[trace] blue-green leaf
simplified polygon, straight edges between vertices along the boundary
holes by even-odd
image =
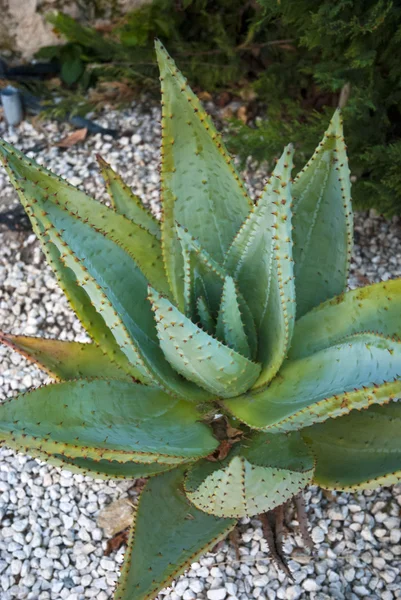
[[[311,482],[314,468],[314,461],[311,453],[296,431],[290,435],[276,434],[257,434],[244,441],[240,446],[236,445],[226,459],[220,463],[215,463],[205,460],[196,462],[189,470],[185,484],[186,494],[194,505],[208,513],[223,517],[250,517],[271,510],[287,501]]]
[[[190,318],[195,317],[197,300],[201,296],[203,296],[207,304],[209,312],[216,317],[219,309],[225,274],[224,270],[203,250],[197,241],[189,234],[188,230],[177,224],[176,227],[176,234],[182,248],[184,271],[184,293],[183,302],[178,303],[178,308],[182,307],[182,311]]]
[[[199,421],[200,415],[192,403],[173,398],[159,389],[123,381],[99,380],[84,380],[48,385],[5,402],[0,407],[0,436],[4,443],[17,450],[22,450],[35,456],[35,450],[52,455],[64,455],[70,458],[100,459],[127,462],[174,464],[205,456],[214,451],[217,445],[210,429]]]
[[[224,283],[228,273],[217,263],[208,254],[186,230],[177,224],[177,236],[182,246],[185,272],[184,279],[184,303],[186,316],[190,317],[197,316],[197,307],[198,298],[202,297],[206,305],[211,318],[215,321],[219,313]],[[255,358],[257,346],[256,331],[253,317],[249,308],[243,297],[237,290],[237,298],[242,319],[250,350],[251,357]]]
[[[215,396],[230,397],[249,389],[260,373],[260,365],[252,362],[221,343],[201,329],[181,313],[168,299],[164,298],[151,288],[149,295],[156,318],[158,335],[161,347],[167,359],[174,369]]]
[[[61,469],[70,471],[74,473],[92,477],[94,479],[106,480],[115,479],[126,479],[130,480],[139,478],[150,477],[176,468],[176,464],[146,463],[142,463],[131,461],[124,462],[110,459],[98,459],[78,457],[73,458],[60,454],[50,454],[39,450],[35,448],[33,452],[35,457]]]
[[[208,515],[194,507],[185,496],[182,489],[183,469],[175,469],[170,472],[153,478],[147,483],[140,497],[126,552],[125,560],[114,600],[148,600],[155,597],[158,591],[167,586],[196,560],[198,556],[210,549],[227,536],[237,523],[232,519],[223,519]]]
[[[227,276],[224,283],[220,308],[216,328],[216,336],[224,342],[228,346],[232,348],[237,352],[247,358],[251,358],[249,345],[243,323],[234,281],[230,276]]]
[[[286,356],[291,341],[295,314],[295,291],[293,275],[290,178],[292,166],[293,148],[288,145],[279,161],[272,176],[256,206],[242,226],[226,255],[224,266],[236,280],[254,318],[258,340],[258,350],[257,359],[262,365],[262,371],[254,387],[261,387],[267,385],[277,372]]]
[[[201,295],[197,300],[197,311],[200,321],[202,327],[208,334],[213,335],[215,332],[215,323],[210,313],[209,309],[205,300]]]
[[[371,334],[357,334],[344,340],[339,344],[300,359],[286,361],[279,373],[266,390],[251,392],[240,397],[225,401],[227,408],[238,418],[254,428],[272,431],[286,431],[303,428],[318,422],[346,414],[355,408],[365,408],[372,404],[383,404],[401,394],[401,342]]]
[[[181,250],[176,236],[175,221],[188,228],[214,260],[221,262],[230,243],[250,210],[251,203],[219,135],[196,97],[191,90],[160,42],[156,42],[156,51],[160,70],[162,94],[162,190],[163,210],[162,233],[165,265],[175,300],[179,304],[183,291],[183,266]]]
[[[291,348],[289,354],[290,358],[299,358],[333,345],[345,337],[356,333],[372,331],[387,336],[401,338],[401,279],[392,280],[383,282],[346,292],[331,300],[327,301],[314,309],[296,322]]]
[[[398,483],[401,478],[401,403],[393,402],[385,406],[374,405],[361,412],[355,410],[346,416],[304,429],[301,434],[310,445],[316,457],[316,469],[314,482],[324,488],[338,490],[351,491],[376,488],[381,485],[388,486]]]
[[[340,113],[337,109],[321,142],[308,163],[295,179],[292,192],[294,200],[293,219],[294,256],[297,305],[297,317],[300,317],[322,302],[343,292],[346,288],[353,241],[353,222],[351,202],[349,171]]]

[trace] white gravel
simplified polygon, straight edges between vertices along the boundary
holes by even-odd
[[[243,520],[240,529],[239,561],[233,548],[225,544],[216,553],[205,555],[171,588],[161,593],[160,598],[189,600],[306,599],[389,600],[401,597],[401,538],[400,525],[401,485],[358,494],[325,494],[312,486],[306,494],[312,537],[316,546],[314,558],[304,549],[293,519],[285,547],[296,582],[290,582],[271,562],[258,520]],[[106,600],[111,599],[124,549],[105,558],[106,537],[96,522],[99,511],[114,500],[130,496],[129,483],[102,482],[54,468],[6,449],[0,449],[0,600],[22,599],[31,600]],[[68,128],[44,123],[38,130],[26,122],[11,136],[0,123],[0,134],[22,149],[42,148],[31,156],[99,198],[105,198],[104,187],[96,165],[95,154],[99,152],[119,169],[136,191],[148,200],[156,212],[158,204],[159,111],[146,102],[146,112],[137,107],[118,113],[110,112],[101,122],[107,127],[117,127],[125,132],[118,140],[97,136],[91,137],[82,145],[64,151],[54,146]],[[31,233],[3,231],[0,235],[0,320],[2,329],[15,333],[81,340],[87,338],[69,308],[44,261],[34,237]],[[390,223],[372,215],[358,215],[356,219],[356,239],[351,286],[401,275],[400,223],[396,218]],[[0,348],[0,399],[46,382],[47,377],[7,348]],[[0,171],[1,202],[9,204],[15,197],[5,175]],[[255,184],[255,174],[247,173],[248,184]]]

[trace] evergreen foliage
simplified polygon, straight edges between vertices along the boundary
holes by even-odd
[[[239,121],[232,121],[228,139],[229,148],[240,155],[243,165],[248,156],[273,165],[282,148],[283,140],[293,140],[300,162],[310,156],[322,129],[327,126],[334,107],[341,103],[351,155],[351,170],[354,177],[353,196],[356,207],[374,207],[388,216],[401,211],[401,66],[399,59],[401,48],[401,5],[393,0],[250,0],[155,0],[100,30],[91,29],[60,13],[52,18],[53,25],[67,40],[67,45],[44,48],[39,56],[60,60],[62,80],[77,94],[82,93],[82,113],[88,108],[86,89],[109,82],[123,82],[128,87],[157,89],[157,72],[153,50],[154,37],[162,39],[179,59],[185,74],[198,88],[209,91],[227,89],[235,93],[242,84],[253,86],[266,116],[248,126]],[[126,89],[117,88],[117,98],[125,99]],[[79,112],[80,104],[76,102],[74,111]]]
[[[60,60],[63,68],[62,77],[67,84],[76,83],[87,85],[99,79],[119,79],[123,77],[135,82],[151,84],[158,89],[158,75],[153,46],[155,37],[168,43],[184,66],[186,74],[198,86],[210,91],[232,85],[239,80],[248,78],[264,66],[252,58],[253,47],[248,47],[261,28],[260,20],[263,9],[255,1],[245,2],[240,0],[155,0],[112,23],[111,27],[97,30],[83,25],[67,15],[60,13],[48,17],[56,30],[69,41],[65,46],[53,46],[42,49],[37,56],[44,58],[55,58]]]
[[[267,102],[267,119],[261,121],[251,130],[238,124],[232,128],[235,134],[231,146],[239,151],[243,158],[251,154],[258,160],[271,159],[279,153],[283,139],[291,139],[305,157],[309,156],[315,145],[318,133],[329,119],[333,106],[343,102],[343,114],[351,158],[351,171],[356,178],[353,188],[353,196],[356,206],[368,208],[373,207],[388,215],[400,212],[401,202],[401,64],[399,60],[401,49],[401,5],[391,0],[339,0],[332,2],[325,0],[259,0],[264,9],[264,28],[293,40],[291,48],[276,47],[273,64],[259,78],[255,86],[259,96]]]

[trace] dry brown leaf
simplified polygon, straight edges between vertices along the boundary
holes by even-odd
[[[232,427],[227,421],[226,432],[228,440],[232,443],[234,443],[238,441],[243,437],[244,433],[242,430]]]
[[[147,478],[139,478],[135,480],[131,488],[130,489],[137,492],[139,494],[141,493],[148,480]]]
[[[222,440],[220,443],[218,448],[211,454],[206,457],[206,460],[208,460],[212,462],[219,462],[225,459],[228,455],[231,449],[233,444],[230,441],[226,440]]]
[[[111,539],[107,541],[107,545],[104,553],[107,557],[113,552],[118,551],[121,546],[126,545],[128,540],[129,534],[129,527],[113,536]]]
[[[74,131],[65,137],[56,144],[58,147],[65,148],[69,148],[85,140],[87,133],[87,128],[81,128],[83,129],[78,129]]]
[[[222,111],[222,117],[224,120],[228,120],[232,118],[234,116],[234,112],[231,106],[226,106]]]
[[[249,102],[254,101],[257,97],[257,95],[254,89],[248,85],[248,86],[243,88],[238,92],[241,99],[247,102]]]
[[[114,107],[120,104],[129,102],[134,98],[137,93],[137,91],[131,82],[124,80],[119,81],[113,81],[101,82],[93,89],[89,92],[89,101],[100,107],[107,103]]]

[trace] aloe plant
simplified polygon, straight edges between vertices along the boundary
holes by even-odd
[[[401,405],[394,401],[401,393],[401,279],[346,292],[353,236],[349,172],[340,114],[337,110],[313,157],[292,181],[293,147],[287,146],[264,190],[255,203],[249,197],[218,132],[161,44],[156,43],[162,86],[162,218],[159,223],[102,158],[99,163],[112,199],[108,209],[1,141],[1,157],[62,288],[93,342],[88,344],[1,334],[0,340],[39,365],[58,381],[4,402],[0,408],[0,432],[2,443],[59,466],[101,478],[150,477],[139,500],[115,600],[151,599],[197,557],[228,535],[241,517],[260,515],[275,558],[283,564],[279,543],[282,506],[294,497],[302,514],[301,491],[312,481],[330,489],[353,490],[398,481],[401,471]]]

